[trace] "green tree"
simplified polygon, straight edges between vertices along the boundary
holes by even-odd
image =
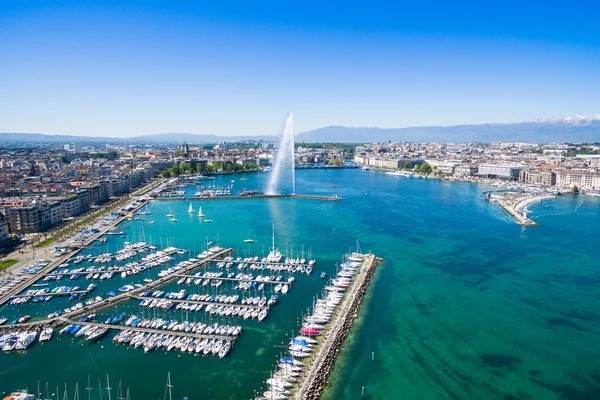
[[[579,189],[578,186],[574,185],[576,186],[573,186],[573,190],[572,188],[573,193],[577,194],[579,193]]]
[[[427,163],[423,163],[416,169],[417,171],[425,175],[429,175],[432,171],[433,170],[431,166]]]

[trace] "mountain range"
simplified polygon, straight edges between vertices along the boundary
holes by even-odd
[[[561,142],[584,143],[600,142],[600,113],[589,116],[558,117],[514,123],[420,127],[394,128],[329,126],[301,133],[296,136],[296,142],[333,142],[356,143],[381,142],[468,142],[521,141],[545,143],[550,142]],[[50,135],[38,133],[0,133],[0,142],[58,142],[62,143],[79,142],[102,143],[181,143],[185,141],[189,143],[215,143],[223,141],[233,142],[247,140],[278,141],[278,136],[225,136],[184,133],[166,133],[124,138],[95,137],[60,135]]]

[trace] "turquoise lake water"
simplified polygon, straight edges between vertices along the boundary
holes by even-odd
[[[318,262],[312,276],[297,276],[296,282],[264,322],[248,321],[239,323],[245,328],[231,353],[223,360],[177,353],[152,352],[113,345],[108,337],[94,346],[73,338],[60,337],[44,345],[35,344],[26,353],[0,354],[0,392],[48,383],[53,393],[66,382],[72,399],[75,381],[84,387],[90,374],[94,388],[109,373],[113,389],[120,379],[135,400],[163,398],[167,372],[171,371],[174,399],[248,399],[259,389],[283,348],[279,347],[299,325],[299,318],[326,283],[318,277],[321,270],[331,275],[342,254],[355,247],[358,238],[362,252],[371,251],[386,260],[378,269],[362,307],[361,314],[342,351],[332,375],[332,385],[324,394],[324,399],[360,399],[363,385],[367,399],[600,399],[600,277],[600,200],[585,196],[566,196],[529,206],[540,226],[524,228],[515,224],[497,205],[480,200],[477,195],[488,187],[468,183],[393,177],[374,171],[346,170],[299,170],[296,175],[298,192],[325,195],[337,194],[344,199],[338,203],[290,199],[194,202],[214,223],[208,224],[187,213],[189,202],[154,202],[148,208],[152,215],[120,225],[128,237],[111,236],[105,245],[96,244],[82,254],[97,254],[122,248],[124,241],[144,240],[162,248],[171,245],[191,250],[192,256],[204,249],[207,239],[235,249],[237,256],[260,255],[269,251],[272,223],[276,232],[276,245],[282,250],[300,256],[302,245]],[[72,304],[65,299],[55,299],[43,305],[26,305],[0,308],[0,315],[10,317],[28,314],[39,317]],[[235,179],[236,190],[263,188],[268,174],[221,176],[216,182],[225,184]],[[124,280],[119,277],[99,284],[98,294],[103,295],[125,283],[142,281],[142,275]],[[103,312],[104,317],[117,312],[142,313],[134,301]],[[180,222],[168,222],[168,212],[173,211]],[[252,245],[242,243],[248,237],[258,241]],[[84,279],[71,283],[87,287]],[[188,318],[202,320],[203,313]],[[156,276],[157,268],[147,276]]]

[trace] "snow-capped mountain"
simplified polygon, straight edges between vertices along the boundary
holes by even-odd
[[[600,113],[587,116],[577,116],[555,117],[547,118],[530,120],[524,122],[531,123],[560,123],[573,125],[577,126],[581,126],[588,125],[593,122],[600,121]]]

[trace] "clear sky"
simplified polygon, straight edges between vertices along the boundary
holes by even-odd
[[[170,132],[230,135],[278,134],[292,109],[297,133],[330,125],[396,127],[505,122],[564,115],[586,115],[600,112],[600,2],[508,1],[376,1],[327,3],[323,1],[120,1],[103,0],[77,1],[0,0],[0,131],[121,137]]]

